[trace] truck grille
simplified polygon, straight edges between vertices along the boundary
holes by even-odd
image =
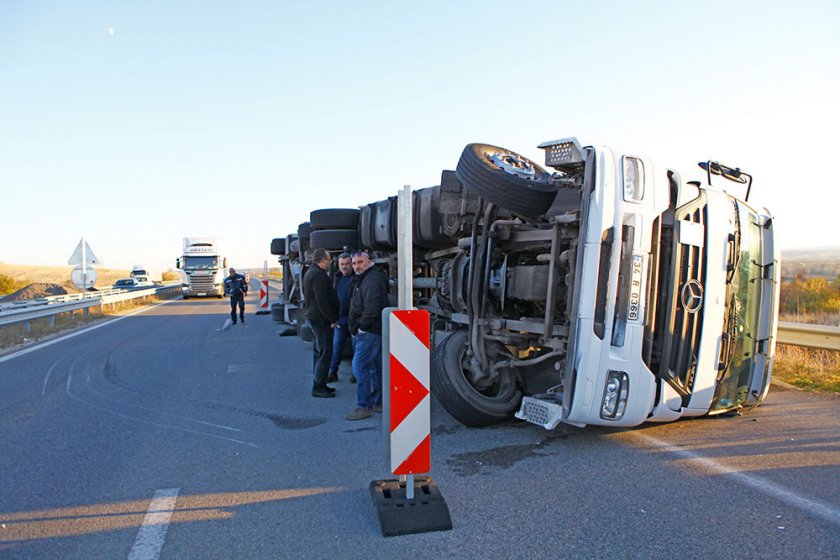
[[[214,276],[191,276],[189,282],[190,286],[193,291],[204,292],[212,292],[214,289]]]
[[[657,282],[651,293],[652,299],[656,304],[651,311],[646,339],[645,362],[656,375],[669,382],[684,399],[684,404],[692,391],[696,370],[703,316],[702,309],[688,310],[680,297],[687,284],[691,283],[702,288],[705,284],[706,256],[706,217],[707,207],[705,195],[701,194],[697,199],[673,211],[665,213],[655,226],[654,237],[659,246],[656,263],[658,269]],[[704,233],[704,247],[680,244],[676,229],[679,221],[687,221],[702,225]]]

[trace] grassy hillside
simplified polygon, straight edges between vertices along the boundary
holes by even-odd
[[[74,292],[78,291],[69,279],[73,266],[59,266],[55,267],[20,265],[5,263],[0,263],[0,277],[4,276],[10,278],[21,287],[34,283],[45,283],[58,284],[66,287],[69,291]],[[129,277],[129,270],[95,268],[97,275],[96,287],[102,288],[111,286],[116,279]]]

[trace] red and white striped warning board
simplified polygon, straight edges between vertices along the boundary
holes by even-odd
[[[390,463],[392,472],[396,476],[430,472],[430,325],[429,312],[420,310],[399,310],[392,313],[389,323],[390,403]]]
[[[262,279],[260,286],[260,298],[259,309],[267,311],[268,309],[268,279]]]

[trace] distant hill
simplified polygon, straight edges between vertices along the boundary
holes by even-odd
[[[840,246],[782,251],[782,274],[783,280],[789,280],[800,274],[810,277],[821,276],[834,281],[840,274]]]

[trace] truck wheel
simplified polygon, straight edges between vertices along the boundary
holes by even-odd
[[[551,205],[557,193],[559,186],[549,184],[549,174],[537,164],[525,157],[505,149],[490,145],[480,144],[467,144],[456,167],[456,176],[462,184],[486,200],[498,205],[517,214],[530,217],[538,217],[544,215]]]
[[[310,225],[311,231],[322,230],[338,230],[342,229],[357,230],[359,223],[359,209],[321,209],[310,212]]]
[[[271,244],[270,251],[272,255],[281,255],[285,254],[286,250],[286,237],[282,238],[276,238],[272,240]]]
[[[361,208],[359,227],[361,247],[370,250],[374,248],[372,223],[373,205],[369,204]]]
[[[461,423],[468,426],[485,426],[508,420],[518,407],[523,395],[520,381],[512,369],[501,369],[498,381],[490,386],[482,388],[475,388],[468,379],[466,370],[470,359],[466,356],[468,336],[468,330],[457,330],[447,337],[435,347],[432,359],[431,377],[433,393],[448,412]]]
[[[357,230],[345,230],[341,229],[335,230],[330,229],[328,230],[319,230],[311,232],[310,243],[312,248],[315,249],[321,248],[331,250],[337,250],[346,248],[355,249],[359,247],[359,235]]]
[[[296,234],[287,236],[287,255],[294,256],[298,254],[300,250],[300,245],[299,240]]]
[[[310,242],[311,228],[309,222],[304,222],[299,225],[298,229],[299,251],[301,253],[308,251],[310,247]]]

